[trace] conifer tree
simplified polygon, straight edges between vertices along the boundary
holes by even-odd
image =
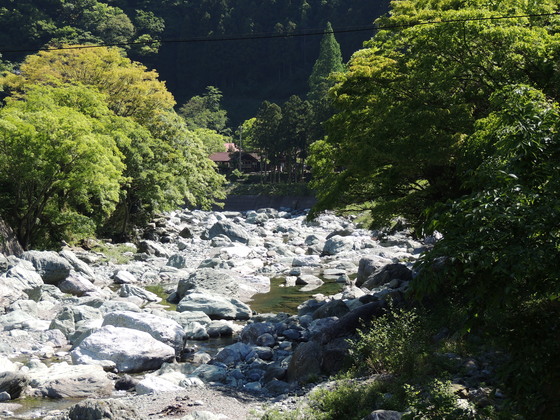
[[[329,77],[332,73],[345,71],[340,46],[335,37],[332,25],[328,21],[320,46],[319,56],[314,65],[309,81],[310,90],[308,95],[308,99],[314,101],[320,101],[324,98],[328,90],[333,84],[329,81]]]

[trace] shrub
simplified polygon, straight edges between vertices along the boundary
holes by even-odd
[[[357,339],[351,342],[351,353],[354,359],[354,368],[357,372],[372,373],[389,373],[399,375],[413,375],[418,367],[422,367],[425,358],[426,342],[420,318],[415,310],[404,310],[398,309],[391,311],[387,314],[372,321],[370,326],[359,331]]]
[[[440,420],[446,420],[450,419],[459,420],[463,420],[476,418],[473,408],[459,406],[456,398],[451,391],[450,382],[434,379],[428,383],[425,387],[414,386],[406,384],[404,385],[407,403],[410,406],[408,412],[403,416],[403,420],[421,419]]]
[[[405,408],[401,399],[400,403],[391,391],[393,387],[394,383],[390,378],[382,378],[378,377],[371,380],[356,379],[350,380],[345,380],[338,383],[334,389],[320,389],[311,394],[311,406],[313,410],[311,418],[318,420],[360,419],[366,416],[374,410],[379,408],[401,410]]]

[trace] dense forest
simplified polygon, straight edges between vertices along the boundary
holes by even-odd
[[[560,81],[560,0],[410,0],[378,1],[192,1],[2,0],[0,22],[5,29],[0,34],[3,73],[1,84],[5,101],[0,113],[0,212],[25,247],[46,247],[109,232],[125,235],[159,211],[184,203],[205,208],[223,196],[224,179],[206,157],[233,135],[242,135],[245,146],[259,152],[272,178],[282,170],[290,182],[299,182],[311,167],[318,203],[313,212],[328,210],[369,215],[369,227],[382,229],[396,223],[418,237],[432,234],[438,238],[417,264],[404,309],[378,321],[356,347],[356,375],[390,374],[379,400],[359,400],[371,411],[371,405],[392,404],[417,419],[528,418],[557,419],[560,415],[560,275]],[[445,385],[453,377],[440,355],[454,353],[492,358],[495,379],[484,405],[461,409]],[[213,42],[201,40],[239,35],[267,35],[267,39]],[[43,47],[92,44],[120,44],[116,47],[37,50]],[[318,36],[268,38],[270,34],[289,35],[311,28],[318,29]],[[371,24],[375,20],[377,31],[340,33],[336,30]]]
[[[371,25],[373,20],[388,10],[388,0],[367,1],[363,0],[268,0],[264,1],[242,0],[201,1],[179,0],[136,1],[128,0],[29,0],[5,1],[0,2],[0,24],[2,28],[11,28],[0,32],[0,52],[6,60],[18,62],[28,53],[33,52],[46,45],[101,43],[106,44],[131,44],[124,46],[130,58],[158,71],[180,105],[193,96],[202,94],[207,86],[215,86],[224,93],[224,105],[235,125],[254,115],[262,100],[285,101],[292,95],[305,95],[308,88],[307,81],[318,54],[321,32],[330,21],[334,28],[346,31]],[[346,60],[374,31],[343,32],[337,36]],[[264,38],[217,42],[192,42],[196,40],[260,36]],[[309,33],[316,35],[291,37],[277,36]]]

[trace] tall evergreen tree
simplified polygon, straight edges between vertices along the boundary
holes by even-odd
[[[329,119],[334,113],[332,103],[327,96],[329,89],[334,85],[334,81],[330,78],[333,73],[342,72],[346,69],[342,59],[341,49],[336,39],[330,22],[328,22],[320,46],[319,56],[314,65],[309,81],[309,86],[308,99],[311,106],[311,114],[308,132],[308,138],[316,140],[323,138],[325,134],[323,123]]]
[[[333,73],[345,71],[340,46],[335,37],[332,25],[328,21],[325,31],[325,33],[321,41],[319,55],[314,65],[309,81],[310,90],[308,96],[311,101],[319,101],[323,99],[333,83],[329,81],[329,76]]]

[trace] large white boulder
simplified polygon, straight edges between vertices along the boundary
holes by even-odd
[[[154,339],[149,333],[127,328],[116,327],[111,325],[106,325],[82,341],[78,347],[71,352],[72,359],[75,364],[99,364],[107,367],[112,364],[119,372],[138,372],[157,369],[165,362],[169,362],[175,359],[175,350],[170,346]]]
[[[206,268],[201,268],[192,273],[187,277],[180,280],[178,284],[177,293],[179,299],[182,299],[186,294],[194,292],[209,292],[209,293],[236,297],[238,296],[239,288],[238,281],[227,270]]]
[[[103,397],[110,396],[113,389],[113,383],[108,377],[101,366],[89,365],[68,365],[66,362],[55,364],[48,368],[42,367],[30,370],[28,374],[31,379],[30,383],[31,387],[37,389],[40,394],[46,397],[53,398],[68,398]]]
[[[184,346],[185,338],[185,330],[174,320],[146,313],[140,313],[124,311],[118,311],[106,314],[103,322],[103,326],[109,325],[146,332],[155,339],[174,348],[177,354],[181,352]]]
[[[209,238],[211,239],[219,235],[224,235],[231,239],[232,241],[241,243],[246,244],[249,242],[250,236],[248,232],[241,226],[229,220],[223,220],[214,224],[210,229],[208,233]]]
[[[67,278],[72,268],[71,264],[65,259],[60,256],[56,253],[51,251],[37,251],[34,250],[30,251],[23,252],[22,259],[23,259],[31,262],[46,284],[55,284]]]
[[[34,269],[33,265],[26,261],[21,260],[0,277],[0,312],[2,312],[14,302],[20,299],[28,299],[39,300],[41,293],[41,288],[44,283],[41,277]]]

